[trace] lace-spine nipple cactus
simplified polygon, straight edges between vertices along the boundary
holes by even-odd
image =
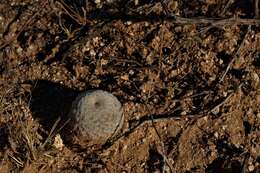
[[[111,137],[116,134],[117,131],[122,127],[123,119],[122,108],[121,104],[115,96],[108,92],[100,90],[91,90],[81,94],[76,98],[72,104],[71,110],[69,116],[71,119],[73,131],[76,135],[79,140],[86,140],[103,142]]]

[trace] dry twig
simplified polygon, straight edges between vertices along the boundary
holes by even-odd
[[[245,41],[248,35],[251,30],[251,25],[249,25],[247,31],[247,32],[244,37],[238,49],[232,59],[229,63],[228,66],[227,66],[225,71],[220,79],[220,81],[221,83],[224,79],[229,70],[236,59],[239,58],[240,52],[241,54],[241,49],[242,49],[245,43]]]
[[[154,119],[153,116],[150,116],[151,120],[152,126],[154,129],[158,138],[159,138],[161,145],[162,151],[158,149],[158,151],[160,154],[161,155],[162,155],[164,160],[169,167],[171,172],[171,173],[175,172],[174,169],[170,163],[168,157],[166,155],[165,147],[161,137],[155,125]],[[146,101],[144,101],[145,106],[149,113],[150,114],[152,115],[152,111],[150,110],[148,105]],[[136,85],[134,85],[136,89],[137,91],[138,89]]]
[[[18,33],[10,39],[9,40],[5,40],[4,43],[3,42],[0,46],[0,50],[1,50],[9,45],[18,38],[20,34],[24,31],[26,27],[30,25],[37,16],[41,13],[43,9],[46,9],[44,8],[40,8],[42,9],[38,11],[33,14],[28,21],[24,23],[26,24],[24,24],[18,29]],[[43,2],[45,3],[38,5],[44,7],[45,7],[45,5],[49,2],[47,1]]]
[[[187,18],[181,17],[174,15],[173,18],[167,18],[164,20],[168,20],[174,23],[183,24],[209,24],[215,26],[232,25],[258,25],[260,24],[260,20],[258,19],[250,19],[234,18],[236,17],[223,19],[215,18]]]
[[[223,10],[221,13],[221,16],[223,16],[226,12],[229,7],[234,3],[234,0],[228,0],[228,1]]]
[[[259,0],[255,0],[255,18],[259,19]]]
[[[22,167],[24,166],[24,162],[23,161],[22,162],[20,158],[16,158],[11,152],[7,152],[7,154],[10,158],[14,160],[17,165],[17,166]]]
[[[58,3],[60,6],[62,10],[65,10],[63,11],[79,24],[82,25],[90,24],[93,22],[89,20],[86,17],[86,10],[85,12],[83,8],[84,14],[83,18],[80,14],[79,14],[76,12],[65,3],[66,2],[60,1],[55,2]]]
[[[233,92],[229,94],[224,100],[209,111],[210,112],[208,113],[213,112],[220,107],[226,103],[235,93],[236,92]],[[238,87],[239,90],[243,84],[242,82]]]
[[[51,129],[51,131],[50,131],[48,136],[44,142],[40,147],[42,150],[45,146],[51,139],[54,135],[54,132],[56,128],[57,127],[59,122],[60,122],[61,118],[59,116],[58,118],[55,122]]]

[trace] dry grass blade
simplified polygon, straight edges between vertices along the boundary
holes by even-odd
[[[8,106],[4,104],[6,102],[4,101],[6,96],[12,91],[12,88],[9,89],[2,94],[1,93],[2,96],[0,98],[0,113],[4,112],[4,111],[10,107],[12,105],[8,105]]]
[[[24,166],[24,162],[23,162],[18,158],[17,158],[14,156],[9,152],[6,154],[13,160],[14,160],[17,165],[17,166],[22,167]]]
[[[33,160],[36,160],[36,149],[34,145],[35,145],[34,140],[34,136],[32,136],[28,130],[30,129],[24,129],[23,135],[26,141],[26,143],[30,152],[32,156]]]
[[[38,139],[34,130],[34,125],[31,121],[28,121],[24,122],[20,122],[20,126],[16,127],[15,126],[11,126],[9,130],[10,132],[9,141],[13,146],[12,148],[15,153],[17,153],[21,154],[26,157],[27,160],[35,160],[36,158],[36,146],[38,142]],[[23,151],[19,150],[19,146],[24,146],[22,147],[26,150]]]
[[[82,25],[91,24],[92,22],[86,18],[86,13],[84,9],[83,8],[84,14],[83,18],[79,13],[76,12],[65,3],[66,2],[61,1],[57,1],[57,2],[63,11],[68,15],[79,24]]]
[[[29,161],[36,160],[39,152],[38,151],[38,146],[42,143],[40,142],[41,136],[37,133],[38,125],[38,124],[32,121],[29,121],[23,122],[19,120],[18,123],[20,125],[11,125],[7,128],[9,128],[9,133],[8,140],[11,146],[11,150],[8,154],[13,161],[14,159],[16,164],[20,166],[24,165],[27,161]]]
[[[59,117],[55,122],[51,129],[51,130],[48,136],[44,142],[40,147],[42,149],[45,147],[48,142],[50,142],[51,139],[59,132],[68,124],[71,119],[69,119],[62,124],[61,127],[57,128],[60,121],[61,121],[61,117]]]

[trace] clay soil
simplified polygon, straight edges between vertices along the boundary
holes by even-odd
[[[0,172],[42,172],[120,172],[215,173],[258,173],[260,169],[260,37],[259,0],[200,0],[161,0],[116,0],[112,1],[56,0],[43,1],[31,0],[2,0],[0,4]],[[119,134],[98,149],[88,148],[73,143],[63,135],[66,130],[67,116],[72,100],[81,92],[90,89],[101,89],[111,92],[119,99],[123,106],[125,121]]]

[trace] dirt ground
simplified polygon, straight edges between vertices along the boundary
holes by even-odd
[[[260,35],[259,0],[166,0],[162,1],[156,0],[93,0],[89,1],[79,0],[7,0],[0,3],[0,173],[11,172],[43,172],[125,172],[204,173],[260,173]],[[86,148],[72,143],[62,135],[66,128],[66,117],[72,101],[81,92],[90,89],[101,89],[111,92],[119,99],[123,106],[125,121],[119,135],[110,140],[99,149]]]

